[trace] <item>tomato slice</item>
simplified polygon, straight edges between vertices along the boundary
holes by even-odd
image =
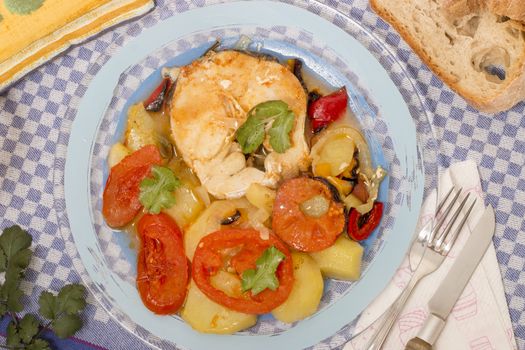
[[[267,239],[263,239],[258,231],[253,229],[223,229],[210,234],[202,238],[194,255],[192,272],[193,278],[200,290],[212,300],[235,311],[252,314],[263,314],[269,312],[284,302],[290,293],[293,285],[293,267],[291,257],[288,249],[272,232]],[[256,261],[266,249],[273,245],[286,256],[277,268],[276,275],[279,281],[279,287],[274,291],[267,289],[253,296],[251,291],[243,292],[239,289],[236,295],[228,294],[224,291],[215,287],[212,282],[212,277],[222,270],[238,275],[239,281],[244,270],[256,268]]]
[[[346,87],[343,87],[338,90],[328,95],[319,98],[310,103],[308,110],[308,115],[311,120],[313,132],[317,133],[327,126],[341,117],[346,110],[348,101],[348,96],[346,91]]]
[[[126,157],[120,162],[111,168],[109,176],[107,180],[103,195],[102,212],[107,224],[112,227],[121,227],[131,222],[136,215],[141,210],[142,206],[139,200],[140,183],[145,177],[149,176],[152,165],[161,165],[162,159],[160,153],[157,147],[153,145],[147,145]]]
[[[356,209],[352,208],[349,213],[348,224],[348,234],[350,238],[357,241],[361,241],[367,239],[373,231],[379,224],[382,216],[383,210],[383,203],[379,202],[375,202],[370,212],[364,214],[360,214]]]
[[[153,312],[159,314],[168,314],[175,313],[182,305],[185,299],[189,277],[189,265],[184,251],[182,234],[176,222],[166,214],[162,213],[157,215],[146,214],[139,220],[137,228],[141,244],[138,256],[137,273],[137,286],[144,305]]]
[[[288,180],[283,183],[278,190],[274,204],[273,211],[272,227],[274,232],[286,243],[295,249],[306,252],[320,251],[331,246],[339,235],[344,231],[345,221],[344,205],[335,199],[333,193],[326,183],[315,179],[303,177]],[[304,214],[300,207],[302,203],[318,195],[322,196],[329,201],[329,206],[327,212],[323,215],[319,217],[314,217]]]

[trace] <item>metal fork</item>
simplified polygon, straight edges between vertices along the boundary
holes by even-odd
[[[438,205],[436,212],[435,218],[425,225],[421,230],[412,245],[409,254],[409,259],[411,266],[415,265],[413,274],[407,286],[394,303],[387,311],[383,320],[379,327],[365,348],[367,350],[379,350],[382,346],[395,322],[414,288],[422,278],[435,271],[442,263],[454,244],[460,232],[472,210],[475,204],[476,200],[474,200],[461,220],[459,224],[455,225],[459,217],[462,210],[469,199],[470,193],[465,196],[457,207],[462,189],[457,190],[453,196],[454,188],[451,188],[443,200]],[[451,202],[447,200],[452,196]],[[442,213],[443,206],[445,208]]]

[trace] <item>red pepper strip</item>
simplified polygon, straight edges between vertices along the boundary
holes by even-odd
[[[161,83],[143,103],[144,106],[147,111],[158,112],[162,108],[165,97],[167,92],[168,92],[171,85],[171,78],[164,78]]]
[[[373,231],[379,224],[382,216],[383,210],[383,203],[379,202],[375,202],[370,212],[365,214],[361,214],[354,208],[351,209],[349,213],[348,223],[348,227],[347,231],[350,238],[356,241],[361,241],[367,239]]]
[[[337,91],[325,96],[319,98],[311,103],[308,108],[308,115],[311,120],[314,133],[316,133],[320,131],[331,123],[339,119],[343,115],[346,110],[348,99],[346,88],[342,87]]]

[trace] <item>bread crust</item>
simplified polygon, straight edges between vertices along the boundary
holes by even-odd
[[[489,100],[483,100],[472,94],[458,85],[458,79],[454,76],[441,68],[434,60],[434,58],[425,51],[406,29],[406,27],[393,15],[386,9],[377,3],[377,0],[370,0],[371,8],[381,17],[391,24],[394,28],[431,70],[446,84],[453,90],[460,95],[472,105],[480,111],[487,113],[495,113],[508,110],[521,101],[525,99],[525,58],[519,63],[519,74],[512,79],[504,90],[493,98]],[[474,0],[475,2],[480,0]]]
[[[449,16],[463,16],[480,10],[485,9],[501,16],[505,16],[518,21],[525,21],[525,0],[442,0],[443,7],[447,12]]]

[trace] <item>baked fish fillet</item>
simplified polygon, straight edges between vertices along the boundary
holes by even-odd
[[[181,67],[171,105],[171,128],[176,145],[184,160],[194,171],[210,194],[218,198],[234,198],[243,196],[250,184],[257,183],[274,188],[281,179],[296,176],[299,172],[307,169],[309,164],[309,152],[304,133],[307,104],[307,96],[298,79],[286,67],[275,61],[235,51],[210,52],[210,53],[186,66]],[[292,147],[282,154],[273,151],[267,139],[264,144],[267,154],[263,170],[247,165],[246,158],[235,138],[235,132],[243,124],[250,109],[258,104],[270,100],[281,100],[287,103],[295,116],[295,125],[291,132]]]

